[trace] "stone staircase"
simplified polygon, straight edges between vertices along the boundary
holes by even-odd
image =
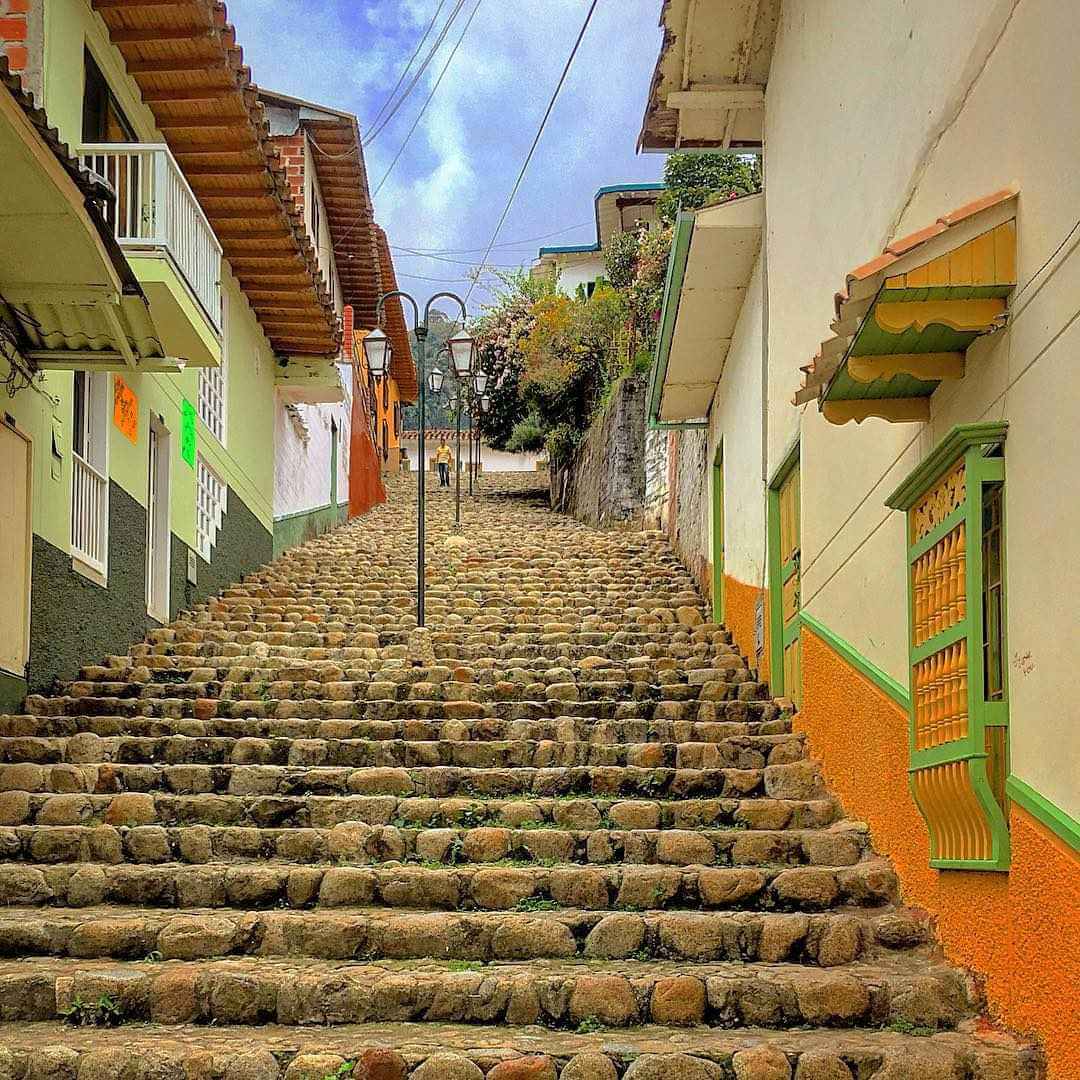
[[[786,1080],[1036,1080],[1038,1054],[987,1025],[975,984],[937,955],[926,915],[901,906],[891,866],[874,853],[865,826],[842,816],[782,705],[771,700],[719,626],[709,624],[691,580],[658,534],[595,531],[547,511],[537,475],[481,477],[478,498],[465,500],[465,538],[452,536],[452,495],[435,490],[429,498],[428,630],[414,629],[415,510],[407,477],[392,484],[390,505],[288,554],[168,628],[0,722],[0,1079],[17,1080]]]

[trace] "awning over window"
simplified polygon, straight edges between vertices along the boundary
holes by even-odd
[[[707,415],[723,370],[761,243],[764,199],[760,193],[735,199],[695,213],[681,213],[675,229],[662,310],[656,361],[652,373],[649,402],[650,420],[663,426],[700,426]]]
[[[872,416],[895,422],[928,421],[931,395],[942,381],[964,378],[967,350],[976,338],[1005,325],[1008,297],[1016,285],[1015,223],[1018,190],[1012,186],[955,209],[927,227],[893,242],[880,256],[848,273],[845,290],[836,296],[836,318],[831,325],[833,335],[804,370],[804,384],[794,398],[796,404],[817,400],[824,416],[833,423],[858,422]]]

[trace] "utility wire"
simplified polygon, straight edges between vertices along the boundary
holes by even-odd
[[[425,101],[391,162],[371,195],[373,199],[381,190],[400,159],[451,65],[483,1],[477,0],[466,22],[461,34],[457,40]]]
[[[401,73],[395,85],[372,120],[369,127],[374,127],[381,119],[403,83],[420,52],[431,33],[447,0],[440,0],[435,12],[427,26],[415,49]]]
[[[428,249],[405,245],[391,245],[392,250],[417,255],[436,255],[473,254],[482,252],[486,249],[482,247],[470,249]],[[550,233],[514,241],[505,241],[492,246],[497,249],[527,245],[593,224],[588,221],[560,229]]]
[[[457,0],[438,36],[421,64],[397,99],[384,116],[365,136],[365,141],[370,145],[386,128],[413,91],[441,47],[458,15],[464,6],[466,0]]]
[[[527,155],[481,260],[482,264],[486,262],[511,209],[562,89],[565,83],[598,4],[599,0],[592,0],[581,28]],[[466,305],[474,290],[476,284],[474,280],[465,298]]]

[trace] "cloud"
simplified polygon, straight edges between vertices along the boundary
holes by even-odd
[[[584,17],[589,0],[480,0],[481,6],[443,81],[376,201],[377,215],[395,245],[445,249],[483,249],[499,216]],[[501,237],[503,241],[536,236],[581,223],[584,227],[553,242],[591,241],[592,195],[603,184],[657,178],[663,159],[635,157],[635,143],[659,40],[657,27],[659,0],[602,0]],[[266,0],[229,0],[229,11],[258,83],[355,112],[365,128],[387,97],[437,7],[439,0],[301,0],[286,6]],[[372,187],[382,178],[440,73],[475,2],[467,0],[445,42],[402,108],[365,150]],[[441,287],[419,278],[463,279],[468,267],[396,253],[395,260],[404,286],[422,296]],[[535,245],[500,249],[492,261],[530,263]],[[447,0],[437,22],[440,28],[457,0]],[[476,260],[478,253],[447,257]]]

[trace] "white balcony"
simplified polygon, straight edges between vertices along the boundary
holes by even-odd
[[[104,178],[115,192],[115,200],[107,209],[106,218],[149,299],[157,329],[172,339],[165,344],[169,353],[181,357],[194,366],[213,366],[220,362],[222,248],[170,150],[163,144],[89,144],[79,147],[82,164]]]

